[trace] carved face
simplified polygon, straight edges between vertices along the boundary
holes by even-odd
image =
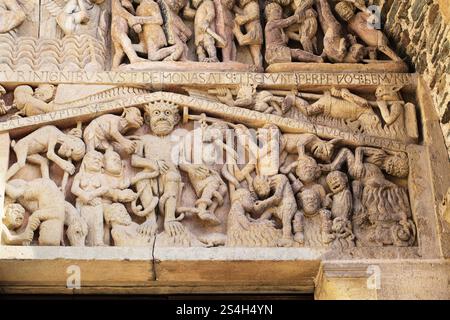
[[[108,149],[104,157],[104,165],[105,171],[111,174],[117,175],[121,173],[122,171],[122,161],[119,154],[116,152],[110,149]]]
[[[171,10],[175,12],[176,13],[178,13],[182,8],[186,6],[188,0],[166,0],[165,2]]]
[[[166,103],[159,103],[155,104],[151,104],[147,105],[145,109],[148,117],[150,118],[149,122],[150,127],[153,133],[160,136],[164,136],[170,134],[178,122],[180,118],[178,112],[178,108],[174,105]]]
[[[320,208],[321,201],[320,196],[317,192],[311,189],[305,189],[301,194],[301,200],[303,209],[305,213],[305,214],[310,215],[317,213]]]
[[[83,160],[83,166],[86,171],[96,172],[100,172],[102,170],[103,166],[103,155],[100,153],[96,151],[89,151],[85,156]]]
[[[303,156],[298,158],[298,164],[296,170],[296,174],[299,179],[303,182],[305,183],[309,183],[315,181],[320,175],[320,169],[316,161],[312,158],[308,156]]]
[[[378,101],[379,100],[390,101],[401,100],[399,93],[402,87],[398,86],[378,86],[376,90],[375,95]]]
[[[82,159],[85,154],[85,145],[83,141],[79,138],[78,138],[74,136],[68,135],[66,136],[65,136],[64,140],[59,149],[58,152],[59,155],[66,158],[70,158],[75,161],[78,161]]]
[[[10,204],[6,206],[5,211],[5,215],[3,218],[3,222],[6,227],[11,230],[14,230],[19,228],[22,226],[24,218],[25,210],[20,204]]]
[[[329,173],[326,178],[328,186],[333,193],[337,193],[347,188],[348,183],[348,179],[346,175],[343,173],[339,171],[334,171],[330,173]]]
[[[266,17],[268,21],[278,20],[282,18],[282,10],[281,6],[274,2],[272,2],[266,6],[265,13]]]
[[[253,185],[256,193],[258,195],[259,199],[263,199],[267,198],[270,194],[271,189],[270,186],[270,182],[268,178],[264,176],[256,176],[253,181]]]
[[[143,124],[143,117],[142,117],[139,109],[134,107],[132,107],[124,110],[124,116],[127,121],[129,129],[130,128],[135,129],[140,128]]]
[[[53,100],[55,93],[56,89],[54,85],[48,84],[40,84],[36,89],[34,93],[34,97],[38,99],[47,103]]]

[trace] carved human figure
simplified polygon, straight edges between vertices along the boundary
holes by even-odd
[[[386,131],[396,138],[402,138],[406,135],[412,138],[418,138],[418,133],[416,111],[414,104],[404,102],[400,94],[401,86],[382,86],[377,87],[375,94],[376,98],[376,104],[386,125],[385,130]]]
[[[85,144],[80,138],[81,134],[77,129],[71,130],[68,134],[64,133],[54,126],[49,125],[39,128],[18,141],[12,141],[11,146],[16,154],[17,160],[8,170],[6,174],[6,182],[15,175],[19,170],[25,166],[27,161],[34,164],[38,164],[41,169],[42,178],[49,178],[49,173],[48,160],[51,160],[63,170],[71,175],[75,173],[75,166],[69,160],[65,160],[61,157],[75,161],[81,160],[85,153]],[[58,144],[60,146],[55,153]],[[40,154],[45,153],[45,157]]]
[[[182,9],[187,7],[188,0],[165,0],[158,3],[164,7],[165,21],[165,29],[168,36],[168,41],[169,45],[175,45],[176,49],[165,61],[188,61],[188,51],[189,49],[186,43],[192,37],[193,33],[186,25],[180,16],[180,12]],[[193,15],[187,15],[184,9],[184,15],[192,19]]]
[[[322,231],[322,238],[325,244],[335,240],[340,241],[345,240],[350,246],[354,246],[353,240],[354,238],[352,231],[351,218],[353,207],[353,197],[348,185],[348,180],[347,175],[339,171],[333,171],[327,175],[326,180],[331,193],[326,196],[330,198],[331,207],[330,211],[325,212],[321,216],[322,221],[322,226],[327,226]],[[343,238],[344,233],[347,237]],[[342,230],[338,228],[342,226]],[[350,234],[348,234],[348,230],[350,230]]]
[[[8,32],[16,28],[22,24],[26,20],[26,15],[24,11],[17,0],[0,0],[0,34]]]
[[[351,43],[347,38],[342,27],[333,14],[330,6],[327,0],[317,0],[316,5],[319,17],[320,24],[324,33],[323,45],[324,47],[324,53],[329,60],[336,63],[349,62],[361,62],[364,55],[364,47],[356,43]]]
[[[83,137],[88,151],[97,150],[107,150],[108,148],[112,148],[111,142],[113,141],[119,144],[127,153],[132,154],[136,149],[136,142],[128,139],[123,136],[128,130],[137,129],[143,125],[143,119],[139,109],[135,107],[128,108],[125,108],[121,116],[110,114],[103,115],[91,121],[84,131]]]
[[[98,29],[103,27],[101,20],[103,16],[102,10],[100,6],[105,0],[68,0],[62,8],[56,19],[57,24],[63,31],[65,35],[77,35],[86,34],[96,38],[99,31]]]
[[[114,49],[114,52],[112,64],[112,68],[118,68],[126,54],[131,64],[146,61],[146,59],[140,58],[137,54],[128,34],[130,28],[133,28],[134,31],[139,34],[142,32],[142,25],[146,23],[157,24],[160,22],[159,16],[139,17],[135,16],[134,8],[132,4],[132,0],[112,0],[111,4],[112,8],[111,37]]]
[[[152,237],[143,233],[139,232],[139,224],[133,222],[124,205],[120,203],[114,203],[105,208],[104,215],[106,223],[111,226],[111,232],[112,238],[114,242],[114,246],[123,246],[127,247],[142,246],[149,246],[151,243]]]
[[[63,194],[53,181],[47,178],[39,178],[31,181],[26,181],[18,179],[12,180],[6,184],[5,193],[9,197],[20,204],[31,213],[27,227],[27,229],[33,232],[39,228],[39,245],[44,246],[59,246],[62,241],[63,232],[65,217],[65,200]]]
[[[233,247],[248,246],[273,247],[278,245],[282,233],[274,227],[273,221],[261,219],[255,220],[247,216],[247,214],[253,212],[254,200],[249,190],[241,188],[236,190],[231,197],[231,207],[228,215],[227,230],[227,237],[225,245]]]
[[[56,110],[55,105],[51,102],[54,98],[56,90],[55,86],[48,84],[41,84],[33,91],[32,87],[27,85],[22,85],[17,87],[14,91],[14,104],[20,112],[19,113],[27,116],[31,116],[48,113]]]
[[[299,110],[307,116],[323,115],[338,119],[343,119],[350,128],[355,131],[368,131],[372,133],[380,133],[381,125],[381,121],[369,104],[367,100],[352,93],[347,89],[337,89],[333,87],[328,91],[328,89],[317,101],[310,105],[303,104]]]
[[[32,240],[34,232],[30,228],[26,229],[21,233],[17,233],[16,230],[22,227],[24,220],[25,209],[19,204],[15,203],[11,203],[4,207],[4,215],[2,219],[2,223],[0,227],[2,238],[2,243],[9,245],[28,245]]]
[[[310,6],[305,9],[300,18],[298,24],[291,25],[286,31],[289,38],[296,41],[300,42],[302,46],[303,50],[315,54],[318,52],[317,41],[318,23],[317,19],[318,15],[316,11],[312,7],[313,2],[310,2]],[[291,5],[294,11],[302,4],[302,0],[296,0],[291,2]]]
[[[236,15],[234,20],[235,24],[234,31],[235,36],[240,46],[248,46],[255,67],[257,71],[263,70],[263,59],[261,51],[263,42],[263,33],[260,18],[260,9],[258,1],[254,0],[238,0],[238,6],[235,6],[235,11]],[[244,27],[245,33],[240,29]]]
[[[192,151],[196,151],[196,147],[193,148],[189,145],[185,146],[181,152],[179,168],[188,174],[189,180],[198,198],[195,204],[195,212],[200,219],[216,225],[221,223],[219,219],[215,216],[215,212],[218,207],[223,205],[225,197],[227,193],[227,186],[218,172],[209,166],[216,163],[218,156],[223,155],[223,153],[216,154],[216,149],[218,146],[222,150],[227,146],[222,142],[227,126],[219,123],[204,127],[201,134],[201,161],[192,160]],[[195,143],[195,133],[200,131],[193,130],[194,136],[186,139],[186,144],[190,144]]]
[[[237,57],[237,50],[236,45],[234,40],[235,16],[234,9],[236,0],[220,0],[220,5],[221,17],[218,13],[218,17],[216,20],[216,30],[218,34],[222,37],[226,44],[221,50],[222,56],[222,61],[225,62],[236,61]]]
[[[253,188],[259,200],[254,203],[254,211],[259,214],[261,214],[261,219],[268,219],[273,215],[282,221],[282,238],[279,243],[279,246],[292,246],[292,239],[302,244],[304,241],[303,228],[299,228],[296,230],[295,237],[293,237],[292,228],[292,221],[297,211],[297,203],[288,178],[283,173],[269,177],[263,176],[256,176],[253,180]]]
[[[368,240],[378,245],[387,245],[394,244],[398,246],[409,246],[415,241],[415,229],[414,224],[411,220],[411,214],[407,192],[403,187],[398,186],[385,178],[382,170],[393,176],[401,178],[407,177],[409,169],[407,156],[402,153],[389,153],[379,149],[364,147],[358,147],[354,154],[347,148],[342,148],[332,163],[322,166],[322,170],[335,170],[341,168],[345,162],[348,167],[348,173],[354,179],[352,188],[355,199],[355,220],[358,225],[369,224],[370,235]]]
[[[300,49],[292,49],[287,45],[288,41],[288,37],[285,33],[284,29],[299,22],[300,17],[308,3],[305,2],[299,7],[291,17],[283,19],[282,16],[283,13],[282,8],[279,4],[272,2],[266,6],[265,10],[267,22],[265,28],[266,48],[265,59],[268,64],[281,63],[290,63],[292,60],[304,62],[323,62],[322,56],[321,57]]]
[[[271,92],[267,90],[261,90],[257,91],[255,86],[251,85],[241,85],[238,90],[235,99],[233,98],[233,94],[231,90],[227,88],[218,88],[213,91],[217,93],[217,97],[221,102],[233,107],[233,106],[251,109],[259,112],[271,114],[283,115],[292,107],[293,103],[292,98],[289,96],[284,97],[276,96]]]
[[[214,2],[211,0],[192,0],[192,4],[196,10],[194,21],[194,33],[197,57],[200,62],[218,62],[216,46],[216,32],[215,23],[216,15]]]
[[[313,157],[306,155],[305,150],[305,144],[298,144],[298,159],[295,161],[287,165],[285,165],[280,168],[280,172],[287,175],[291,181],[293,188],[294,192],[297,193],[301,190],[306,189],[315,189],[321,196],[322,200],[324,200],[326,194],[325,190],[321,184],[317,183],[318,178],[321,176],[321,168]],[[295,170],[295,175],[290,171]]]
[[[108,192],[109,186],[102,173],[103,163],[103,155],[96,151],[88,151],[82,162],[79,172],[75,175],[72,186],[71,191],[76,197],[76,207],[87,224],[88,228],[88,234],[86,240],[87,246],[104,246],[104,237],[103,208],[102,197]]]
[[[140,43],[134,48],[139,52],[146,53],[149,61],[158,61],[165,60],[166,58],[170,59],[171,54],[176,50],[176,46],[174,45],[167,47],[168,43],[163,28],[164,23],[160,8],[157,2],[150,0],[141,0],[136,10],[136,17],[149,17],[156,20],[153,22],[147,22],[142,25],[142,31],[139,35]]]
[[[175,143],[171,138],[171,133],[180,119],[177,106],[166,102],[156,102],[145,106],[146,119],[150,122],[148,124],[152,132],[152,135],[144,135],[141,139],[141,146],[138,150],[137,154],[133,154],[131,160],[132,166],[153,172],[152,178],[145,179],[145,184],[143,190],[139,191],[141,201],[145,211],[145,206],[154,203],[154,196],[158,199],[159,210],[164,216],[164,228],[168,235],[173,236],[179,235],[184,229],[180,222],[177,221],[176,214],[176,207],[179,194],[181,190],[181,177],[177,166],[173,161],[172,149]],[[145,223],[153,234],[157,231],[155,210],[151,210],[148,215]]]
[[[389,40],[383,32],[371,26],[370,20],[372,15],[365,6],[364,1],[352,0],[340,1],[335,7],[335,10],[340,17],[347,23],[347,29],[352,33],[357,36],[368,46],[377,49],[394,61],[403,61],[393,50],[389,48]],[[355,9],[361,10],[355,13]]]

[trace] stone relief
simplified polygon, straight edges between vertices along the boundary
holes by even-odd
[[[333,139],[321,137],[314,133],[289,133],[272,123],[261,123],[265,111],[257,110],[258,117],[243,123],[219,117],[207,111],[201,112],[169,98],[131,104],[104,115],[96,115],[87,120],[77,120],[76,127],[44,125],[11,142],[11,154],[6,179],[6,204],[2,227],[2,243],[17,245],[126,246],[278,247],[328,247],[334,250],[373,246],[413,246],[416,242],[416,230],[406,186],[409,173],[409,161],[406,152],[372,147],[348,145],[340,136]],[[376,119],[382,126],[396,125],[390,139],[401,139],[411,125],[410,121],[391,119],[405,116],[405,103],[396,87],[378,87],[372,94],[376,100],[369,100],[346,89],[331,88],[323,94],[268,90],[242,86],[238,89],[228,88],[204,89],[202,99],[206,105],[217,102],[224,108],[254,109],[257,94],[264,92],[269,106],[273,103],[273,115],[313,121],[316,113],[322,113],[351,124],[359,121],[357,129],[364,134],[372,133],[366,125],[373,125]],[[55,87],[47,84],[38,87],[20,86],[12,91],[16,109],[22,102],[29,118],[38,110],[45,113],[54,96]],[[117,94],[128,92],[131,96],[150,95],[146,92],[124,87],[104,90],[78,98],[68,106],[118,100]],[[392,131],[372,131],[378,135]],[[329,120],[330,127],[337,122]]]
[[[23,0],[1,0],[0,5],[0,70],[39,70],[54,71],[83,70],[87,71],[118,70],[192,71],[202,69],[210,71],[275,72],[307,71],[311,69],[304,63],[314,63],[318,65],[342,64],[349,68],[364,64],[381,71],[394,72],[404,72],[408,70],[401,58],[390,49],[388,39],[376,26],[377,17],[368,9],[364,0],[179,0],[45,0],[41,1]]]

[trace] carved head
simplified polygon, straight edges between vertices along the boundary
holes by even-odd
[[[278,20],[282,18],[282,8],[279,3],[274,2],[270,2],[265,8],[265,13],[267,21],[269,21]]]
[[[366,53],[366,49],[363,45],[356,43],[351,45],[348,49],[348,51],[345,58],[345,62],[350,63],[358,63],[362,61],[363,60]]]
[[[135,129],[140,128],[143,124],[143,118],[139,109],[135,107],[131,107],[129,108],[125,108],[122,114],[122,116],[126,119],[128,123],[128,127],[131,128]]]
[[[71,245],[72,246],[81,246],[79,247],[85,246],[85,240],[88,233],[88,227],[86,222],[81,218],[77,219],[74,219],[69,225],[66,232],[68,238]]]
[[[249,3],[253,1],[256,1],[254,0],[239,0],[239,5],[241,8],[248,4]]]
[[[243,206],[245,210],[250,211],[252,210],[253,206],[253,202],[254,200],[249,190],[242,188],[236,190],[235,191],[231,197],[231,202],[234,203],[238,202],[239,203]]]
[[[101,171],[103,167],[103,156],[100,152],[94,151],[91,151],[87,152],[83,159],[81,166],[82,171],[87,172],[101,172]]]
[[[332,171],[332,172],[328,174],[326,178],[327,184],[331,191],[336,194],[337,193],[347,188],[348,186],[348,180],[347,175],[342,172],[338,171]]]
[[[54,85],[50,84],[40,84],[36,89],[34,93],[34,97],[38,99],[47,103],[53,100],[56,92],[56,88]]]
[[[111,225],[117,224],[122,225],[130,225],[132,222],[131,218],[126,209],[124,205],[120,203],[113,203],[113,204],[106,206],[104,210],[104,216],[106,223],[110,224]]]
[[[398,177],[400,178],[404,178],[408,177],[409,171],[409,165],[407,156],[403,153],[394,153],[396,154],[391,154],[385,157],[383,162],[382,165],[382,169],[387,173],[392,176]]]
[[[355,9],[354,5],[346,1],[341,1],[335,6],[335,10],[338,15],[345,21],[348,21],[356,14],[354,13]]]
[[[169,102],[160,101],[158,102],[150,103],[145,106],[146,119],[149,123],[151,129],[153,133],[159,136],[164,136],[170,134],[180,119],[178,107],[174,104]]]
[[[270,196],[271,189],[270,182],[267,176],[259,175],[257,175],[253,180],[253,186],[257,195],[259,199],[265,199]]]
[[[351,227],[348,220],[342,217],[338,217],[333,220],[333,221],[331,229],[335,234],[343,234],[347,232],[347,231],[351,231]]]
[[[313,215],[317,213],[321,206],[321,199],[320,194],[316,191],[312,189],[305,189],[305,190],[301,192],[300,196],[302,208],[303,208],[305,215],[309,215],[309,216]]]
[[[375,94],[377,100],[390,101],[396,101],[401,100],[400,91],[402,88],[401,86],[383,85],[377,87]]]
[[[188,4],[187,3],[188,0],[165,0],[164,2],[167,4],[170,9],[176,13],[177,13]]]
[[[123,167],[122,162],[120,155],[111,148],[108,148],[105,153],[104,158],[104,168],[106,172],[111,174],[114,175],[120,175],[122,172]]]
[[[60,147],[58,150],[58,154],[63,157],[67,158],[71,158],[72,160],[77,161],[81,160],[85,154],[86,148],[84,143],[82,139],[75,135],[73,135],[69,133],[69,134],[65,135],[62,142]]]
[[[320,168],[315,159],[309,156],[305,155],[299,155],[298,162],[296,170],[296,174],[299,179],[303,182],[305,183],[309,183],[314,181],[320,177],[321,173],[321,172]]]
[[[21,85],[17,87],[16,87],[14,91],[14,102],[17,108],[20,109],[24,108],[26,105],[26,103],[18,103],[18,101],[20,101],[28,96],[33,96],[34,93],[32,87],[27,85]]]
[[[4,216],[2,220],[4,225],[10,230],[15,230],[21,227],[23,223],[24,219],[25,210],[21,205],[16,203],[12,203],[5,206]]]

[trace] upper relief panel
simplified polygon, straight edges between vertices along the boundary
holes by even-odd
[[[0,70],[47,70],[56,71],[77,70],[94,71],[117,70],[211,71],[283,72],[302,71],[352,71],[407,72],[406,64],[389,48],[388,38],[377,28],[379,19],[373,6],[368,8],[363,0],[277,0],[264,2],[255,0],[42,0],[0,0]]]

